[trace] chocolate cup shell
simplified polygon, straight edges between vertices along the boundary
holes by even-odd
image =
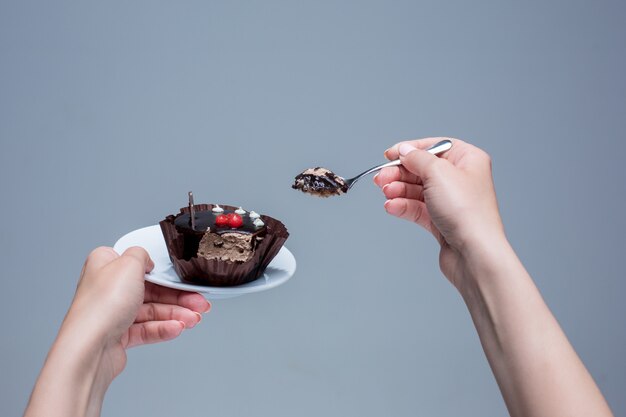
[[[258,243],[251,258],[244,262],[237,262],[218,260],[209,260],[195,255],[185,258],[185,242],[190,242],[190,236],[185,236],[176,227],[174,223],[175,215],[169,215],[159,223],[161,227],[170,258],[179,277],[185,282],[200,285],[223,287],[241,285],[252,281],[261,276],[268,265],[277,254],[290,234],[282,222],[269,216],[264,215],[260,216],[266,227],[266,234],[262,241]],[[194,206],[196,211],[205,211],[210,210],[215,206],[212,204],[199,204]],[[225,205],[221,205],[224,209],[234,210],[239,207]],[[180,213],[189,213],[189,207],[180,208]],[[197,239],[201,238],[203,233],[197,233]]]

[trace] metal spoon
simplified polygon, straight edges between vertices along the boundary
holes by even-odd
[[[292,187],[305,193],[322,197],[326,197],[343,194],[350,190],[358,180],[364,176],[387,167],[402,165],[399,159],[374,167],[360,174],[353,178],[346,179],[337,175],[331,171],[325,168],[319,167],[307,169],[295,177],[295,181]],[[452,148],[452,142],[446,139],[441,141],[427,149],[428,152],[437,155]]]
[[[358,180],[364,176],[380,170],[386,167],[396,166],[401,165],[400,159],[397,159],[374,167],[367,170],[351,179],[344,179],[346,191],[351,189]],[[425,150],[434,155],[438,155],[448,150],[452,147],[452,142],[446,139],[439,142]]]

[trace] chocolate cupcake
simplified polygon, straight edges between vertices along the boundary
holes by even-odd
[[[268,265],[277,254],[289,235],[288,231],[282,222],[269,216],[262,215],[233,206],[212,204],[204,204],[194,205],[191,200],[189,207],[181,208],[179,214],[167,216],[160,224],[172,263],[181,280],[194,284],[222,287],[240,285],[254,280],[261,276]]]

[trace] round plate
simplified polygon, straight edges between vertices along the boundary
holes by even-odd
[[[230,287],[214,287],[190,284],[181,281],[174,269],[170,259],[164,239],[159,224],[147,227],[135,230],[123,236],[115,243],[114,248],[119,254],[123,253],[126,249],[132,246],[139,246],[145,248],[155,264],[154,269],[146,276],[146,280],[163,286],[188,291],[201,293],[208,299],[218,299],[235,297],[245,294],[263,291],[276,287],[286,282],[294,275],[296,268],[296,262],[294,256],[284,245],[266,269],[261,277],[251,282],[242,285]]]

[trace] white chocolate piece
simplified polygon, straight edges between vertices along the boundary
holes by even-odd
[[[256,218],[253,222],[254,226],[258,228],[262,227],[264,226],[264,222],[259,218]]]
[[[212,208],[212,212],[215,213],[223,213],[224,211],[224,209],[220,207],[220,206],[216,204],[215,207]]]
[[[260,217],[260,215],[254,211],[250,211],[249,215],[251,219],[259,219]]]
[[[246,211],[241,208],[243,207],[239,207],[235,212],[237,214],[242,215],[246,214]]]

